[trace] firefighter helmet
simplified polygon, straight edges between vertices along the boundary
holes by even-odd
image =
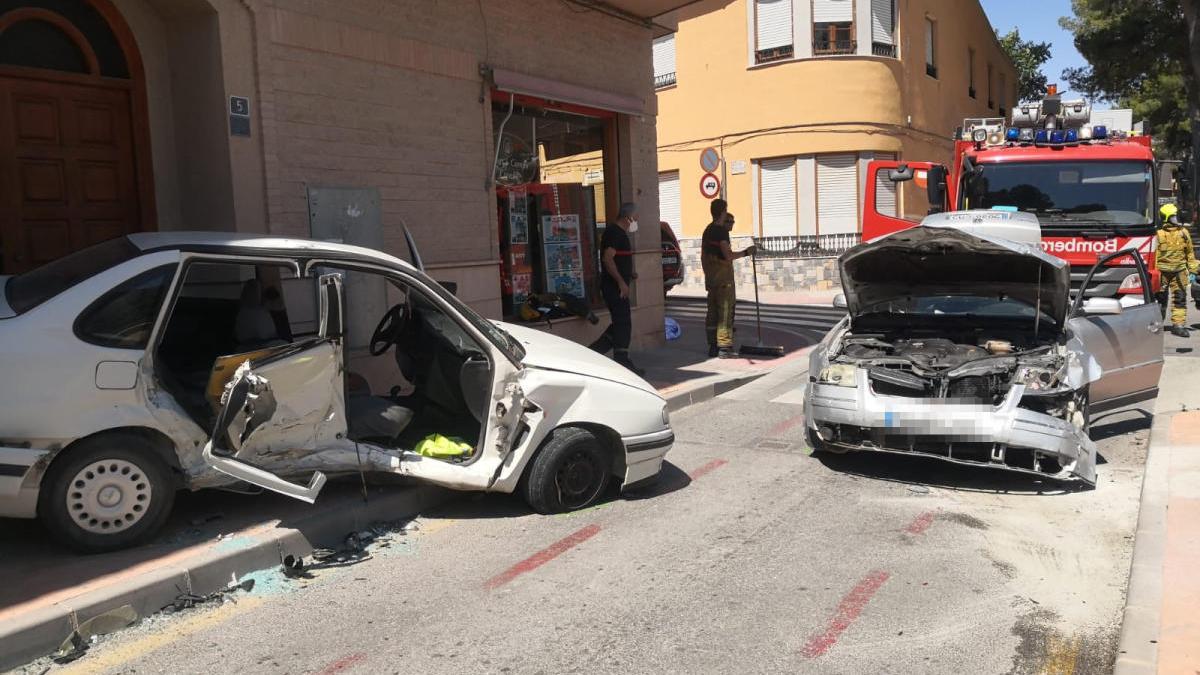
[[[1178,207],[1172,203],[1168,203],[1160,206],[1160,213],[1164,223],[1169,221],[1172,217],[1176,217],[1178,214]]]

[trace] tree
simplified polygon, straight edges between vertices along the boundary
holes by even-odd
[[[1020,36],[1019,29],[1015,28],[1006,35],[997,35],[1000,44],[1015,64],[1019,82],[1018,96],[1021,101],[1041,100],[1045,95],[1048,78],[1042,71],[1042,67],[1051,57],[1051,44],[1023,40]]]
[[[1065,71],[1064,77],[1072,87],[1093,97],[1134,109],[1136,118],[1146,120],[1161,152],[1174,156],[1200,156],[1200,36],[1200,0],[1072,0],[1074,16],[1063,18],[1060,25],[1073,33],[1075,44],[1090,65]]]

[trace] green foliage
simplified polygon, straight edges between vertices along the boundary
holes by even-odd
[[[1051,57],[1051,43],[1039,43],[1023,40],[1020,36],[1019,29],[1014,28],[1010,33],[997,36],[1002,47],[1014,62],[1017,70],[1019,81],[1018,97],[1022,101],[1041,100],[1045,95],[1048,78],[1042,71],[1042,67]]]

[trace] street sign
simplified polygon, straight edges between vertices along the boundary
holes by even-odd
[[[719,168],[721,159],[719,154],[716,149],[709,147],[702,151],[700,158],[700,163],[703,170],[708,173],[713,173]]]
[[[720,179],[711,172],[703,175],[700,181],[700,191],[703,197],[707,199],[715,199],[720,193],[721,186]]]

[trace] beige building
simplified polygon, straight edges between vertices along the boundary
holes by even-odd
[[[512,316],[524,293],[553,288],[577,290],[600,308],[595,246],[604,218],[623,199],[640,203],[644,222],[657,218],[655,102],[651,65],[652,17],[682,4],[668,0],[160,0],[24,0],[4,3],[0,16],[0,273],[17,273],[128,230],[205,229],[344,240],[407,255],[401,225],[409,227],[434,278],[457,283],[458,295],[491,317]],[[655,228],[644,228],[635,241],[640,282],[634,288],[635,344],[655,344],[663,340],[659,245]],[[567,318],[552,329],[588,341],[603,325]],[[550,170],[574,157],[596,157],[599,167],[584,173]]]
[[[1001,117],[1016,100],[1017,77],[977,0],[705,0],[677,12],[678,32],[654,40],[654,64],[658,101],[659,187],[662,216],[684,240],[698,237],[709,220],[709,199],[701,193],[702,151],[712,147],[721,161],[713,170],[737,220],[736,234],[775,237],[801,237],[830,248],[842,247],[859,233],[866,164],[873,159],[950,160],[953,132],[967,117]],[[831,280],[804,277],[805,271],[783,265],[778,267],[792,285]],[[911,213],[925,208],[915,193],[897,195],[897,208]],[[689,265],[689,284],[698,284],[698,263]]]

